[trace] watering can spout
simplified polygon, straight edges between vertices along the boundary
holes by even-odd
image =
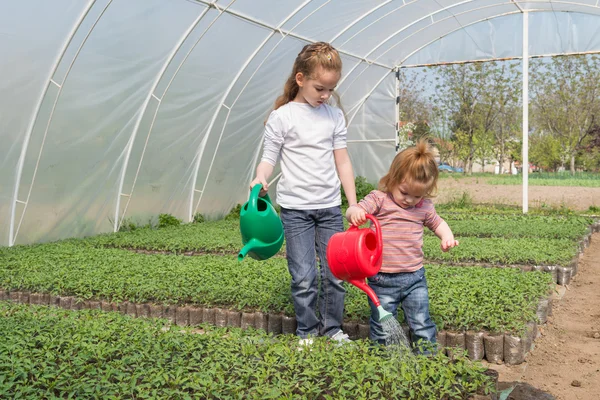
[[[247,254],[256,248],[258,244],[258,240],[254,238],[248,241],[243,247],[238,254],[238,261],[242,261],[246,256]]]
[[[377,307],[378,313],[378,318],[379,322],[381,322],[390,318],[393,317],[393,314],[387,311],[380,305]]]
[[[378,298],[372,288],[366,284],[365,279],[352,279],[348,280],[348,282],[357,287],[366,293],[367,295],[375,305],[376,307],[380,307],[380,302]]]
[[[378,321],[381,322],[390,318],[393,317],[393,314],[387,311],[382,307],[378,298],[372,288],[366,284],[365,280],[356,279],[352,279],[347,281],[365,292],[377,308],[378,312]]]

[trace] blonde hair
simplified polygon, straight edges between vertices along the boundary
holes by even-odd
[[[437,190],[438,168],[431,147],[426,139],[420,139],[414,147],[410,147],[397,154],[393,160],[388,172],[379,182],[379,190],[389,192],[394,188],[404,183],[410,187],[421,186],[424,190],[424,197],[434,197]]]
[[[342,68],[342,62],[338,51],[328,43],[324,42],[316,42],[316,43],[305,45],[295,60],[292,71],[285,84],[283,94],[276,99],[274,107],[275,110],[293,100],[298,93],[299,87],[296,81],[296,77],[297,73],[301,73],[308,79],[314,79],[318,78],[314,74],[316,70],[319,66],[328,71],[334,71],[341,74]],[[333,94],[339,106],[340,104],[339,95]]]

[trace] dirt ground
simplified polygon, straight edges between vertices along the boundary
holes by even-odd
[[[510,382],[515,381],[524,382],[553,395],[558,399],[563,400],[579,399],[584,400],[600,400],[600,233],[595,233],[592,238],[590,247],[584,252],[583,258],[579,265],[578,273],[567,288],[555,296],[561,298],[554,300],[553,315],[548,318],[548,323],[540,328],[540,336],[536,339],[534,350],[527,355],[525,363],[515,366],[485,364],[499,372],[499,381]]]
[[[499,372],[499,382],[522,382],[527,383],[552,395],[561,400],[600,400],[600,233],[595,233],[592,238],[590,247],[585,251],[577,274],[566,289],[557,285],[561,290],[554,296],[553,315],[549,317],[546,325],[542,326],[533,351],[527,355],[525,363],[515,366],[485,364]],[[445,202],[459,198],[467,191],[474,203],[494,203],[522,205],[522,187],[514,185],[487,185],[482,178],[465,178],[455,179],[451,177],[439,181],[438,186],[439,192],[435,202]],[[590,206],[600,206],[600,188],[536,186],[529,186],[529,207],[559,207],[563,206],[576,210],[588,210]]]
[[[438,180],[438,195],[433,202],[442,203],[461,197],[464,192],[468,192],[475,203],[496,203],[516,205],[522,206],[522,185],[490,185],[484,184],[485,178],[464,178],[456,179],[452,177]],[[574,210],[586,210],[591,206],[600,206],[600,188],[578,187],[534,186],[530,186],[528,191],[529,207],[539,207],[543,206],[556,207],[565,206]]]

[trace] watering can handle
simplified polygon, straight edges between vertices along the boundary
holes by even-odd
[[[373,264],[378,261],[378,258],[381,257],[382,253],[382,249],[383,245],[382,240],[382,234],[380,225],[378,220],[374,216],[370,214],[366,214],[366,218],[370,220],[373,224],[375,227],[376,231],[377,243],[377,247],[376,252],[372,257],[371,261]]]
[[[258,206],[258,199],[260,191],[262,188],[262,184],[259,183],[252,187],[249,200],[249,205],[250,209],[257,210]]]
[[[252,209],[257,210],[258,208],[258,200],[260,192],[263,186],[259,183],[252,187],[251,192],[249,199],[249,207]],[[268,202],[268,203],[272,203],[271,202],[270,198],[267,192],[262,198]]]

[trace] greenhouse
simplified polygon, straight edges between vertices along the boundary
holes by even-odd
[[[600,2],[596,0],[3,0],[0,4],[0,337],[0,398],[402,399],[597,398],[600,344],[600,244]],[[296,73],[292,66],[309,46],[320,70]],[[399,163],[417,154],[426,172]],[[304,118],[282,122],[281,115],[293,107]],[[302,150],[292,162],[283,154],[299,142]],[[285,196],[309,199],[303,204],[284,203]],[[397,181],[383,177],[396,166]],[[284,92],[287,101],[306,104],[275,103]]]

